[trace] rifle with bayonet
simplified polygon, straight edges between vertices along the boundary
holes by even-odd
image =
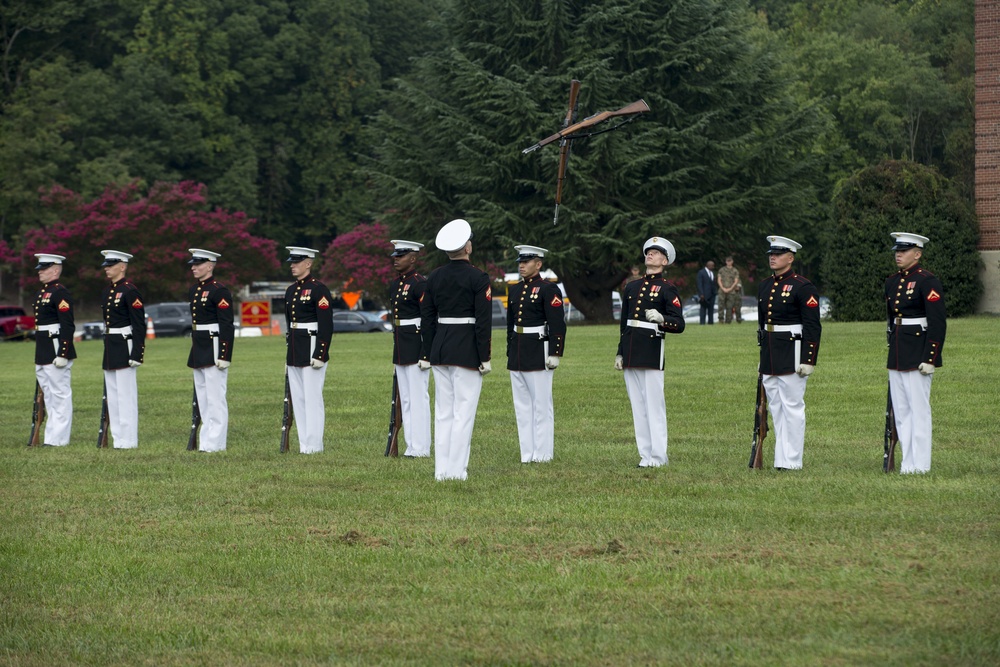
[[[563,185],[570,153],[570,140],[565,137],[560,140],[560,160],[558,170],[557,183],[553,224],[558,224],[559,208],[561,202]],[[563,125],[564,131],[576,122],[579,89],[581,85],[579,80],[572,79],[571,84],[568,108]]]
[[[768,432],[767,401],[765,390],[763,384],[762,374],[758,374],[756,403],[754,417],[754,425],[752,445],[749,464],[749,468],[754,469],[758,469],[762,468],[763,444]]]
[[[36,381],[36,387],[33,401],[32,420],[32,425],[27,446],[37,446],[39,443],[42,425],[46,418],[46,412],[44,400],[44,394],[37,380]]]
[[[389,422],[389,431],[384,455],[387,457],[398,457],[398,439],[402,424],[401,403],[397,376],[395,371],[393,375],[392,396],[392,401]]]
[[[293,416],[293,409],[291,399],[290,387],[287,367],[286,366],[285,381],[284,403],[279,453],[287,453],[289,448],[289,439]]]
[[[884,442],[883,465],[883,472],[888,473],[895,472],[894,452],[898,441],[898,434],[896,428],[890,387],[887,391],[887,403],[885,417]]]
[[[191,429],[187,446],[187,451],[192,451],[197,450],[198,446],[197,440],[198,428],[201,424],[202,420],[198,403],[196,389],[193,390],[192,407],[192,420]]]
[[[103,389],[102,404],[102,410],[101,414],[99,432],[97,440],[97,448],[107,448],[108,444],[108,437],[110,429],[110,422],[107,392],[107,385],[105,380]]]
[[[522,150],[523,154],[530,153],[551,143],[565,138],[572,139],[587,137],[601,133],[618,129],[627,122],[631,121],[639,114],[649,112],[650,108],[644,100],[640,99],[618,110],[601,112],[571,125],[527,148]],[[582,131],[614,118],[627,117],[624,122],[612,127],[596,132],[580,134]]]

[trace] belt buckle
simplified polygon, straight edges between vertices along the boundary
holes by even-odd
[[[515,326],[515,332],[518,334],[523,334],[523,326]]]
[[[895,319],[895,323],[898,327],[899,326],[902,324],[902,316],[897,316]]]
[[[399,319],[395,319],[394,318],[393,323],[395,327],[399,327],[400,325],[400,321]]]
[[[773,332],[774,330],[774,325],[772,324],[767,324],[766,326],[766,330],[769,332]]]

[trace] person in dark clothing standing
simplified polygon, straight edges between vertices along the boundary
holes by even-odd
[[[330,290],[310,273],[318,251],[310,248],[286,247],[290,254],[287,261],[291,266],[291,273],[296,280],[285,291],[286,342],[286,364],[294,418],[300,446],[300,453],[307,454],[323,452],[324,446],[325,410],[323,391],[333,331],[332,310],[332,296]]]
[[[560,289],[556,284],[541,277],[540,273],[546,249],[535,246],[521,245],[515,247],[519,254],[518,259],[521,280],[508,288],[507,353],[522,463],[551,461],[554,454],[554,410],[552,392],[553,372],[558,367],[564,350],[566,330],[565,315]]]
[[[901,473],[924,473],[930,471],[932,443],[932,419],[929,396],[935,369],[941,367],[947,324],[947,316],[942,283],[937,277],[919,265],[928,238],[916,234],[895,232],[890,235],[896,240],[893,248],[898,272],[886,278],[884,289],[888,321],[887,332],[889,347],[887,364],[891,398],[897,433],[902,452]]]
[[[718,287],[715,275],[715,262],[710,260],[706,264],[704,268],[698,272],[696,280],[699,298],[699,321],[701,325],[707,324],[712,325],[714,322],[714,309],[715,299],[718,291]]]
[[[142,365],[144,359],[146,320],[143,298],[136,285],[126,278],[127,267],[134,255],[114,250],[103,250],[104,259],[102,266],[112,283],[105,293],[102,306],[105,331],[103,364],[110,430],[114,449],[129,449],[138,447],[137,368]]]
[[[647,273],[642,280],[631,282],[625,288],[620,326],[620,337],[614,368],[624,372],[626,387],[631,405],[637,446],[640,457],[639,468],[658,467],[668,464],[667,447],[668,436],[664,386],[664,337],[666,333],[677,334],[684,332],[685,326],[679,293],[673,284],[665,280],[663,270],[675,260],[676,253],[672,244],[663,237],[651,237],[643,246]]]
[[[774,468],[781,470],[802,468],[805,426],[805,412],[804,395],[808,378],[814,370],[818,354],[821,334],[818,291],[810,281],[792,270],[795,254],[802,247],[799,243],[782,236],[769,236],[769,265],[774,274],[760,282],[758,293],[758,343],[760,347],[759,368],[775,430],[775,447]]]
[[[492,295],[489,275],[471,265],[469,260],[472,250],[472,231],[468,221],[456,219],[443,226],[436,236],[436,246],[448,255],[450,262],[429,274],[421,306],[421,331],[423,350],[420,366],[433,368],[435,383],[435,476],[437,480],[466,480],[471,446],[471,440],[483,377],[491,371],[491,353]]]
[[[35,375],[43,394],[47,415],[42,441],[45,446],[64,446],[69,444],[73,413],[71,381],[71,370],[76,354],[74,344],[75,328],[72,299],[68,289],[60,281],[65,256],[39,253],[35,255],[39,262],[35,268],[42,286],[35,299],[34,314],[36,321],[35,350]]]
[[[228,381],[228,369],[231,364],[235,334],[233,297],[231,291],[215,279],[214,270],[220,254],[207,250],[192,248],[189,263],[197,283],[190,289],[188,297],[192,319],[192,337],[188,365],[193,371],[195,391],[203,424],[200,434],[198,450],[204,452],[225,451],[227,442],[228,422],[227,385]]]
[[[393,327],[393,351],[392,360],[399,393],[400,405],[406,447],[404,456],[414,458],[430,457],[431,452],[431,416],[429,398],[429,368],[422,368],[418,363],[422,357],[420,305],[427,279],[415,270],[418,254],[424,244],[402,240],[391,240],[395,250],[390,254],[397,276],[390,285],[390,305]]]

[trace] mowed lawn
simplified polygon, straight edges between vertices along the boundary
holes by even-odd
[[[984,665],[1000,663],[1000,402],[997,318],[950,320],[944,362],[933,383],[934,444],[932,473],[924,476],[883,475],[881,468],[886,379],[882,323],[826,323],[817,370],[809,381],[804,471],[748,470],[757,350],[753,324],[690,328],[666,341],[670,466],[639,471],[624,381],[612,366],[618,336],[616,326],[571,327],[564,361],[555,376],[556,460],[548,464],[520,465],[502,330],[494,333],[494,372],[484,380],[467,482],[434,482],[433,461],[383,458],[389,410],[391,336],[380,334],[337,335],[326,386],[326,452],[312,456],[278,453],[283,384],[283,338],[238,339],[229,384],[231,419],[228,452],[211,455],[186,452],[192,387],[185,340],[149,340],[145,366],[139,369],[140,446],[131,452],[95,448],[100,406],[100,342],[80,342],[75,366],[73,444],[66,449],[26,448],[34,386],[31,344],[0,343],[0,665],[516,664],[521,665],[739,664],[746,665]],[[773,461],[773,436],[768,437],[764,462]]]

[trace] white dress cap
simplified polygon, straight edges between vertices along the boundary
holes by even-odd
[[[301,247],[287,246],[285,248],[289,251],[290,255],[286,262],[295,263],[307,259],[313,259],[320,252],[314,249]]]
[[[770,246],[767,254],[783,254],[789,252],[795,253],[802,248],[801,244],[786,237],[773,235],[766,238]]]
[[[923,248],[925,243],[929,242],[929,238],[917,234],[898,232],[894,232],[889,235],[896,240],[892,250],[905,250],[914,247]]]
[[[392,243],[394,247],[394,251],[389,255],[392,257],[402,256],[410,252],[415,252],[420,250],[424,246],[421,243],[403,240],[391,240],[390,243]]]
[[[37,253],[34,255],[38,260],[38,264],[35,268],[35,270],[39,270],[47,268],[55,264],[62,264],[66,257],[60,255],[43,253]]]
[[[513,247],[519,252],[518,262],[524,261],[536,258],[544,258],[546,253],[548,252],[547,249],[536,246],[528,245],[517,245]]]
[[[114,250],[102,250],[101,253],[105,258],[105,259],[101,266],[110,266],[122,262],[128,263],[133,256],[132,254]]]
[[[651,248],[656,249],[665,254],[668,260],[668,265],[673,264],[676,258],[676,252],[674,247],[668,240],[663,237],[653,236],[644,243],[643,250],[643,256]]]
[[[439,231],[436,237],[435,244],[438,249],[447,252],[452,252],[461,250],[473,235],[470,224],[465,219],[455,219],[443,226]]]
[[[222,256],[218,253],[198,248],[190,248],[189,252],[193,255],[188,264],[199,264],[205,261],[210,261],[215,262]]]

